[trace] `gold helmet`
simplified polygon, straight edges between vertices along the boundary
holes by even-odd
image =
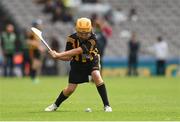
[[[87,18],[79,18],[76,22],[76,31],[79,32],[91,32],[92,30],[91,20]]]

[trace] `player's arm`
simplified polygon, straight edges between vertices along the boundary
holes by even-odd
[[[52,58],[64,61],[70,61],[72,58],[73,57],[61,56],[62,57],[58,56],[60,54],[54,50],[51,51],[49,51],[49,55],[50,54]]]
[[[81,47],[79,47],[74,49],[73,49],[59,53],[56,55],[59,57],[70,57],[81,54],[83,51]]]
[[[78,55],[83,53],[86,54],[88,53],[91,47],[91,46],[90,42],[89,44],[81,44],[80,47],[76,48],[73,47],[73,42],[69,40],[67,43],[66,47],[66,51],[62,52],[59,53],[55,51],[51,51],[49,52],[52,57],[56,59],[63,60],[65,61],[65,59],[70,59],[68,60],[72,59],[73,56]],[[70,37],[69,39],[71,39]]]
[[[54,51],[49,51],[50,54],[53,58],[65,61],[67,61],[71,60],[73,56],[77,55],[82,53],[83,51],[81,47],[80,47],[66,51],[62,52],[59,53],[53,50]]]
[[[66,48],[64,52],[59,53],[55,51],[51,51],[49,52],[50,54],[53,58],[65,61],[70,61],[74,55],[80,54],[80,50],[76,48],[74,48],[75,40],[73,38],[69,37],[68,37],[66,45]]]
[[[73,58],[71,57],[59,57],[58,60],[67,61],[69,61]]]
[[[81,53],[87,54],[89,52],[91,45],[88,45],[82,44],[80,47],[68,50],[67,50],[63,52],[57,53],[59,52],[53,51],[48,52],[50,53],[50,54],[53,58],[62,60],[63,57],[68,57],[68,58],[72,57],[76,55],[83,54]]]

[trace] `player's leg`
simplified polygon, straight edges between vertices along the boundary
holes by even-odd
[[[91,76],[92,74],[92,78],[94,82],[96,85],[99,95],[100,95],[104,105],[105,112],[112,112],[112,108],[110,106],[107,94],[106,88],[103,80],[100,74],[100,71],[98,70],[94,70],[93,72],[92,70]]]
[[[129,57],[128,62],[128,68],[127,75],[130,76],[132,75],[132,58]]]
[[[62,90],[60,94],[56,100],[55,103],[49,106],[44,110],[46,111],[54,111],[60,106],[62,102],[66,100],[75,90],[77,88],[77,84],[75,84],[69,83],[67,87],[63,90]]]
[[[133,76],[138,76],[138,68],[137,70],[138,64],[136,57],[133,62],[133,74],[132,72]]]
[[[8,75],[13,76],[14,76],[13,68],[14,68],[13,55],[12,53],[10,56],[9,54],[9,62],[10,74]]]
[[[3,67],[4,73],[4,77],[7,77],[8,73],[7,71],[8,67],[8,57],[5,53],[4,58]]]
[[[73,84],[69,83],[67,87],[62,91],[61,92],[57,99],[56,99],[55,103],[57,106],[58,107],[59,107],[61,103],[69,97],[75,90],[77,86],[77,84]]]
[[[166,73],[166,69],[165,60],[163,60],[161,61],[162,69],[161,67],[162,71],[162,74],[160,74],[164,76]]]
[[[36,70],[34,68],[34,56],[31,60],[30,65],[30,77],[33,81],[35,78],[36,74]]]
[[[161,69],[160,64],[160,60],[157,60],[156,63],[156,75],[159,76],[160,74],[160,67]]]

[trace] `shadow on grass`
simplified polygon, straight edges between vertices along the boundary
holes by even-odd
[[[81,110],[59,110],[50,112],[42,111],[30,111],[26,113],[44,113],[42,114],[51,113],[72,113],[79,112],[88,113],[101,112],[105,112],[100,110],[95,110],[91,112],[86,112],[85,110],[79,111]]]

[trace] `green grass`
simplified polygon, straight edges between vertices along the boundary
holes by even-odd
[[[113,109],[112,113],[104,113],[101,100],[94,85],[90,83],[80,85],[72,96],[62,104],[62,105],[56,112],[52,112],[48,113],[43,111],[45,107],[51,104],[55,100],[59,93],[67,84],[67,77],[40,77],[41,82],[38,84],[34,84],[27,78],[0,78],[0,120],[47,120],[45,121],[52,120],[85,120],[89,121],[94,120],[94,121],[103,120],[111,121],[116,120],[174,120],[180,120],[180,78],[176,78],[148,77],[147,78],[141,77],[133,78],[123,77],[105,77],[106,84],[110,100],[111,105]],[[90,113],[84,111],[86,107],[90,107],[93,111]]]

